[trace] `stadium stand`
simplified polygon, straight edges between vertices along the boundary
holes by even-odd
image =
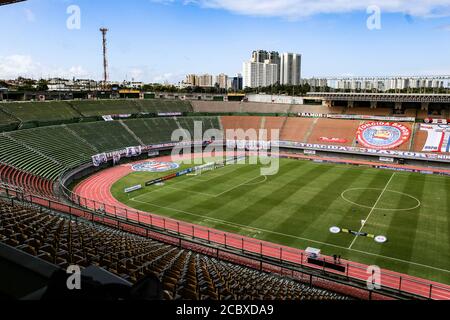
[[[171,113],[176,112],[187,113],[194,112],[190,101],[155,99],[145,100],[133,99],[123,100],[87,100],[79,101],[75,100],[69,101],[29,102],[0,103],[0,132],[12,131],[18,128],[25,129],[39,126],[56,125],[56,124],[96,120],[100,117],[106,115],[138,115],[146,113]]]
[[[258,116],[222,116],[221,119],[222,125],[224,130],[232,130],[241,129],[245,131],[251,129],[259,130],[261,127],[263,118]]]
[[[181,112],[181,113],[194,112],[191,104],[189,101],[175,100],[176,101],[160,99],[162,100],[151,99],[146,100],[136,100],[134,101],[139,109],[143,112],[154,113],[164,113]]]
[[[281,132],[280,132],[282,127],[283,128],[287,119],[286,117],[265,117],[262,121],[261,129],[263,129],[267,130],[267,139],[272,140],[270,139],[279,140],[280,138]],[[272,130],[279,130],[278,133],[278,137],[272,135]]]
[[[406,109],[404,113],[404,116],[408,117],[412,117],[417,118],[417,110],[415,109]]]
[[[324,119],[315,119],[317,120],[311,133],[307,139],[307,143],[317,143],[334,144],[348,146],[352,146],[354,143],[356,137],[356,133],[361,121],[357,120],[345,120],[345,123],[341,120],[328,119]],[[341,143],[325,142],[320,138],[327,138],[334,139],[332,138],[343,139]]]
[[[37,151],[43,154],[48,155],[58,163],[63,165],[64,167],[71,168],[81,164],[87,159],[97,152],[90,145],[74,136],[70,131],[66,130],[64,126],[50,126],[52,127],[38,128],[26,130],[21,130],[5,134],[11,137],[16,141]],[[104,123],[96,123],[96,127]],[[116,139],[109,139],[113,141]]]
[[[181,128],[186,129],[190,132],[192,139],[194,139],[194,136],[195,122],[201,123],[202,125],[202,130],[205,131],[211,129],[220,129],[220,125],[219,121],[217,117],[191,117],[187,118],[178,118],[177,121],[181,127]]]
[[[88,142],[93,147],[88,157],[100,152],[105,152],[117,150],[130,146],[139,145],[139,142],[123,127],[119,121],[111,121],[107,122],[83,123],[78,124],[67,125],[67,128],[71,130],[78,137]],[[141,119],[136,121],[142,121]],[[78,141],[82,141],[79,138]]]
[[[377,108],[373,109],[367,108],[356,107],[354,108],[348,108],[346,112],[346,114],[353,115],[364,115],[383,116],[389,116],[393,114],[393,109],[389,108]]]
[[[331,113],[381,115],[390,115],[393,111],[388,108],[375,109],[363,108],[329,107],[318,105],[290,105],[241,102],[190,101],[158,99],[140,100],[135,98],[126,100],[103,100],[0,103],[0,130],[7,131],[0,135],[0,162],[10,167],[50,181],[56,180],[63,171],[89,161],[94,154],[122,149],[131,146],[169,142],[173,131],[180,128],[186,128],[194,137],[194,121],[203,122],[203,131],[213,128],[234,129],[269,129],[280,129],[280,140],[340,145],[345,146],[358,146],[355,142],[357,127],[363,122],[356,120],[336,120],[321,118],[313,118],[233,115],[220,117],[215,116],[167,117],[131,119],[114,121],[97,121],[100,115],[121,114],[162,113],[176,112],[189,113],[193,111],[203,113],[234,113],[239,112],[255,114],[259,113],[266,114],[295,114],[303,112],[318,114]],[[400,146],[399,150],[423,151],[427,133],[419,131],[421,126],[403,122],[412,130],[412,139]],[[428,112],[407,109],[404,115],[424,117],[429,116]],[[437,117],[446,117],[448,112],[441,112]],[[18,181],[17,185],[24,185]]]
[[[96,100],[90,101],[83,100],[79,101],[71,101],[70,104],[84,116],[87,117],[109,115],[132,114],[136,114],[140,112],[133,100]]]
[[[179,128],[176,122],[173,118],[151,118],[150,119],[146,119],[128,120],[123,122],[127,124],[126,125],[143,143],[147,144],[151,144],[161,142],[166,142],[170,141],[170,133]]]
[[[260,103],[248,102],[246,102],[241,104],[241,112],[248,113],[254,113],[275,114],[273,113],[282,114],[287,114],[291,106],[292,105],[284,104]]]
[[[82,117],[66,102],[62,101],[52,102],[29,102],[7,103],[1,103],[0,108],[18,119],[22,122],[48,122],[66,120]]]
[[[241,108],[242,108],[243,103],[239,102],[228,102],[228,103],[213,101],[191,101],[194,112],[201,113],[235,113],[242,112]]]
[[[293,105],[290,110],[290,112],[295,114],[302,113],[326,114],[344,114],[346,109],[345,107],[338,107],[336,106],[330,107],[319,105]]]
[[[297,105],[269,103],[243,102],[228,102],[206,101],[191,101],[194,111],[194,112],[209,113],[245,113],[282,114],[314,113],[319,114],[335,114],[333,113],[341,114],[345,113],[345,107],[328,107],[320,105]]]
[[[22,145],[10,139],[4,135],[0,135],[0,161],[4,163],[47,179],[54,180],[58,178],[60,172],[64,170],[64,166],[47,156],[36,152],[30,149],[27,149]]]
[[[420,130],[420,125],[419,123],[416,127],[414,139],[413,144],[413,150],[418,152],[422,152],[426,142],[428,135],[428,133]]]
[[[70,220],[65,216],[15,204],[0,200],[0,242],[55,265],[64,268],[73,264],[83,267],[94,265],[101,267],[133,283],[153,273],[162,283],[165,291],[164,295],[165,299],[187,300],[206,299],[222,300],[235,299],[274,299],[303,300],[342,300],[348,297],[329,291],[312,287],[287,277],[266,273],[190,251],[107,227],[78,220]]]
[[[217,117],[181,117],[177,118],[162,118],[134,119],[119,121],[81,123],[35,128],[4,133],[0,135],[0,162],[13,166],[17,168],[50,180],[56,180],[61,173],[67,169],[73,168],[89,161],[93,155],[103,152],[108,152],[122,149],[126,147],[165,142],[170,142],[172,133],[174,129],[186,128],[194,137],[194,121],[199,121],[203,123],[203,131],[212,128],[220,129],[220,124]]]
[[[18,169],[11,166],[0,163],[0,181],[9,185],[10,186],[15,186],[21,192],[26,194],[30,194],[37,195],[52,199],[54,198],[53,181],[45,179],[27,172]]]
[[[5,131],[11,131],[17,129],[18,125],[20,124],[20,120],[16,118],[10,114],[6,111],[2,110],[0,106],[0,132]]]
[[[286,121],[281,132],[281,140],[296,141],[302,142],[306,142],[305,139],[307,133],[315,122],[315,120],[311,118],[300,118],[290,117],[286,119]]]

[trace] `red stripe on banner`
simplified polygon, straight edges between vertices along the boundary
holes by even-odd
[[[438,150],[438,152],[442,152],[442,148],[444,143],[445,137],[445,132],[443,132],[442,135]]]

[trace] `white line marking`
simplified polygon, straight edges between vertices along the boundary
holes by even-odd
[[[222,195],[231,191],[241,186],[248,184],[256,179],[261,177],[261,175],[259,175],[251,179],[230,188],[216,195],[216,197],[222,196]]]
[[[363,254],[374,256],[397,261],[408,264],[413,264],[419,266],[436,270],[448,273],[450,273],[450,270],[434,267],[427,265],[422,264],[382,255],[372,253],[349,248],[341,246],[319,241],[287,234],[269,230],[254,227],[246,225],[243,225],[219,219],[215,218],[208,217],[203,215],[196,214],[186,211],[168,207],[162,206],[152,203],[135,200],[130,200],[132,201],[144,204],[146,204],[163,209],[170,210],[182,213],[189,215],[203,218],[204,220],[208,220],[213,221],[227,225],[238,227],[245,229],[250,229],[264,233],[268,233],[275,234],[287,237],[320,244],[327,246],[333,247],[356,252]]]
[[[396,173],[394,172],[387,183],[382,191],[379,196],[377,200],[372,208],[369,213],[365,220],[365,223],[363,224],[362,225],[358,232],[361,232],[366,224],[368,220],[372,214],[381,199],[383,195],[386,191],[389,185],[394,177]],[[359,236],[355,236],[355,237],[348,248],[348,249],[352,249],[352,247]]]
[[[199,192],[191,190],[190,190],[183,188],[179,188],[168,186],[164,186],[164,188],[166,188],[183,192],[187,192],[196,194],[203,195],[211,197],[216,197],[216,195],[214,194]]]
[[[417,205],[413,207],[409,208],[399,209],[377,208],[377,210],[386,211],[410,211],[419,208],[422,204],[420,200],[413,196],[406,193],[390,190],[385,190],[388,192],[402,195],[410,198],[416,201]],[[346,193],[357,190],[374,190],[379,191],[383,189],[379,188],[352,188],[346,190],[341,194],[341,198],[345,201],[353,205],[355,205],[363,208],[372,209],[372,208],[373,207],[360,204],[357,203],[346,198],[345,195]]]

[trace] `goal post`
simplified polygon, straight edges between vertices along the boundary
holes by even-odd
[[[196,176],[200,175],[204,172],[212,171],[216,169],[222,168],[226,166],[240,163],[240,161],[245,161],[246,156],[238,156],[236,157],[232,157],[228,158],[223,161],[210,162],[199,166],[194,167],[192,171],[187,175],[192,176]]]

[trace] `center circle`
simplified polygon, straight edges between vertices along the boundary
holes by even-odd
[[[410,206],[403,208],[384,208],[379,205],[382,203],[378,203],[374,209],[384,211],[408,211],[416,209],[421,206],[421,201],[415,197],[411,195],[402,192],[390,190],[386,190],[379,188],[352,188],[346,190],[342,192],[341,197],[343,200],[349,203],[360,207],[369,209],[373,209],[376,202],[371,206],[366,204],[360,203],[356,200],[352,200],[350,196],[352,192],[355,193],[359,193],[367,190],[377,192],[378,198],[382,194],[384,196],[390,194],[397,198],[401,197],[409,199],[408,203],[411,202]]]

